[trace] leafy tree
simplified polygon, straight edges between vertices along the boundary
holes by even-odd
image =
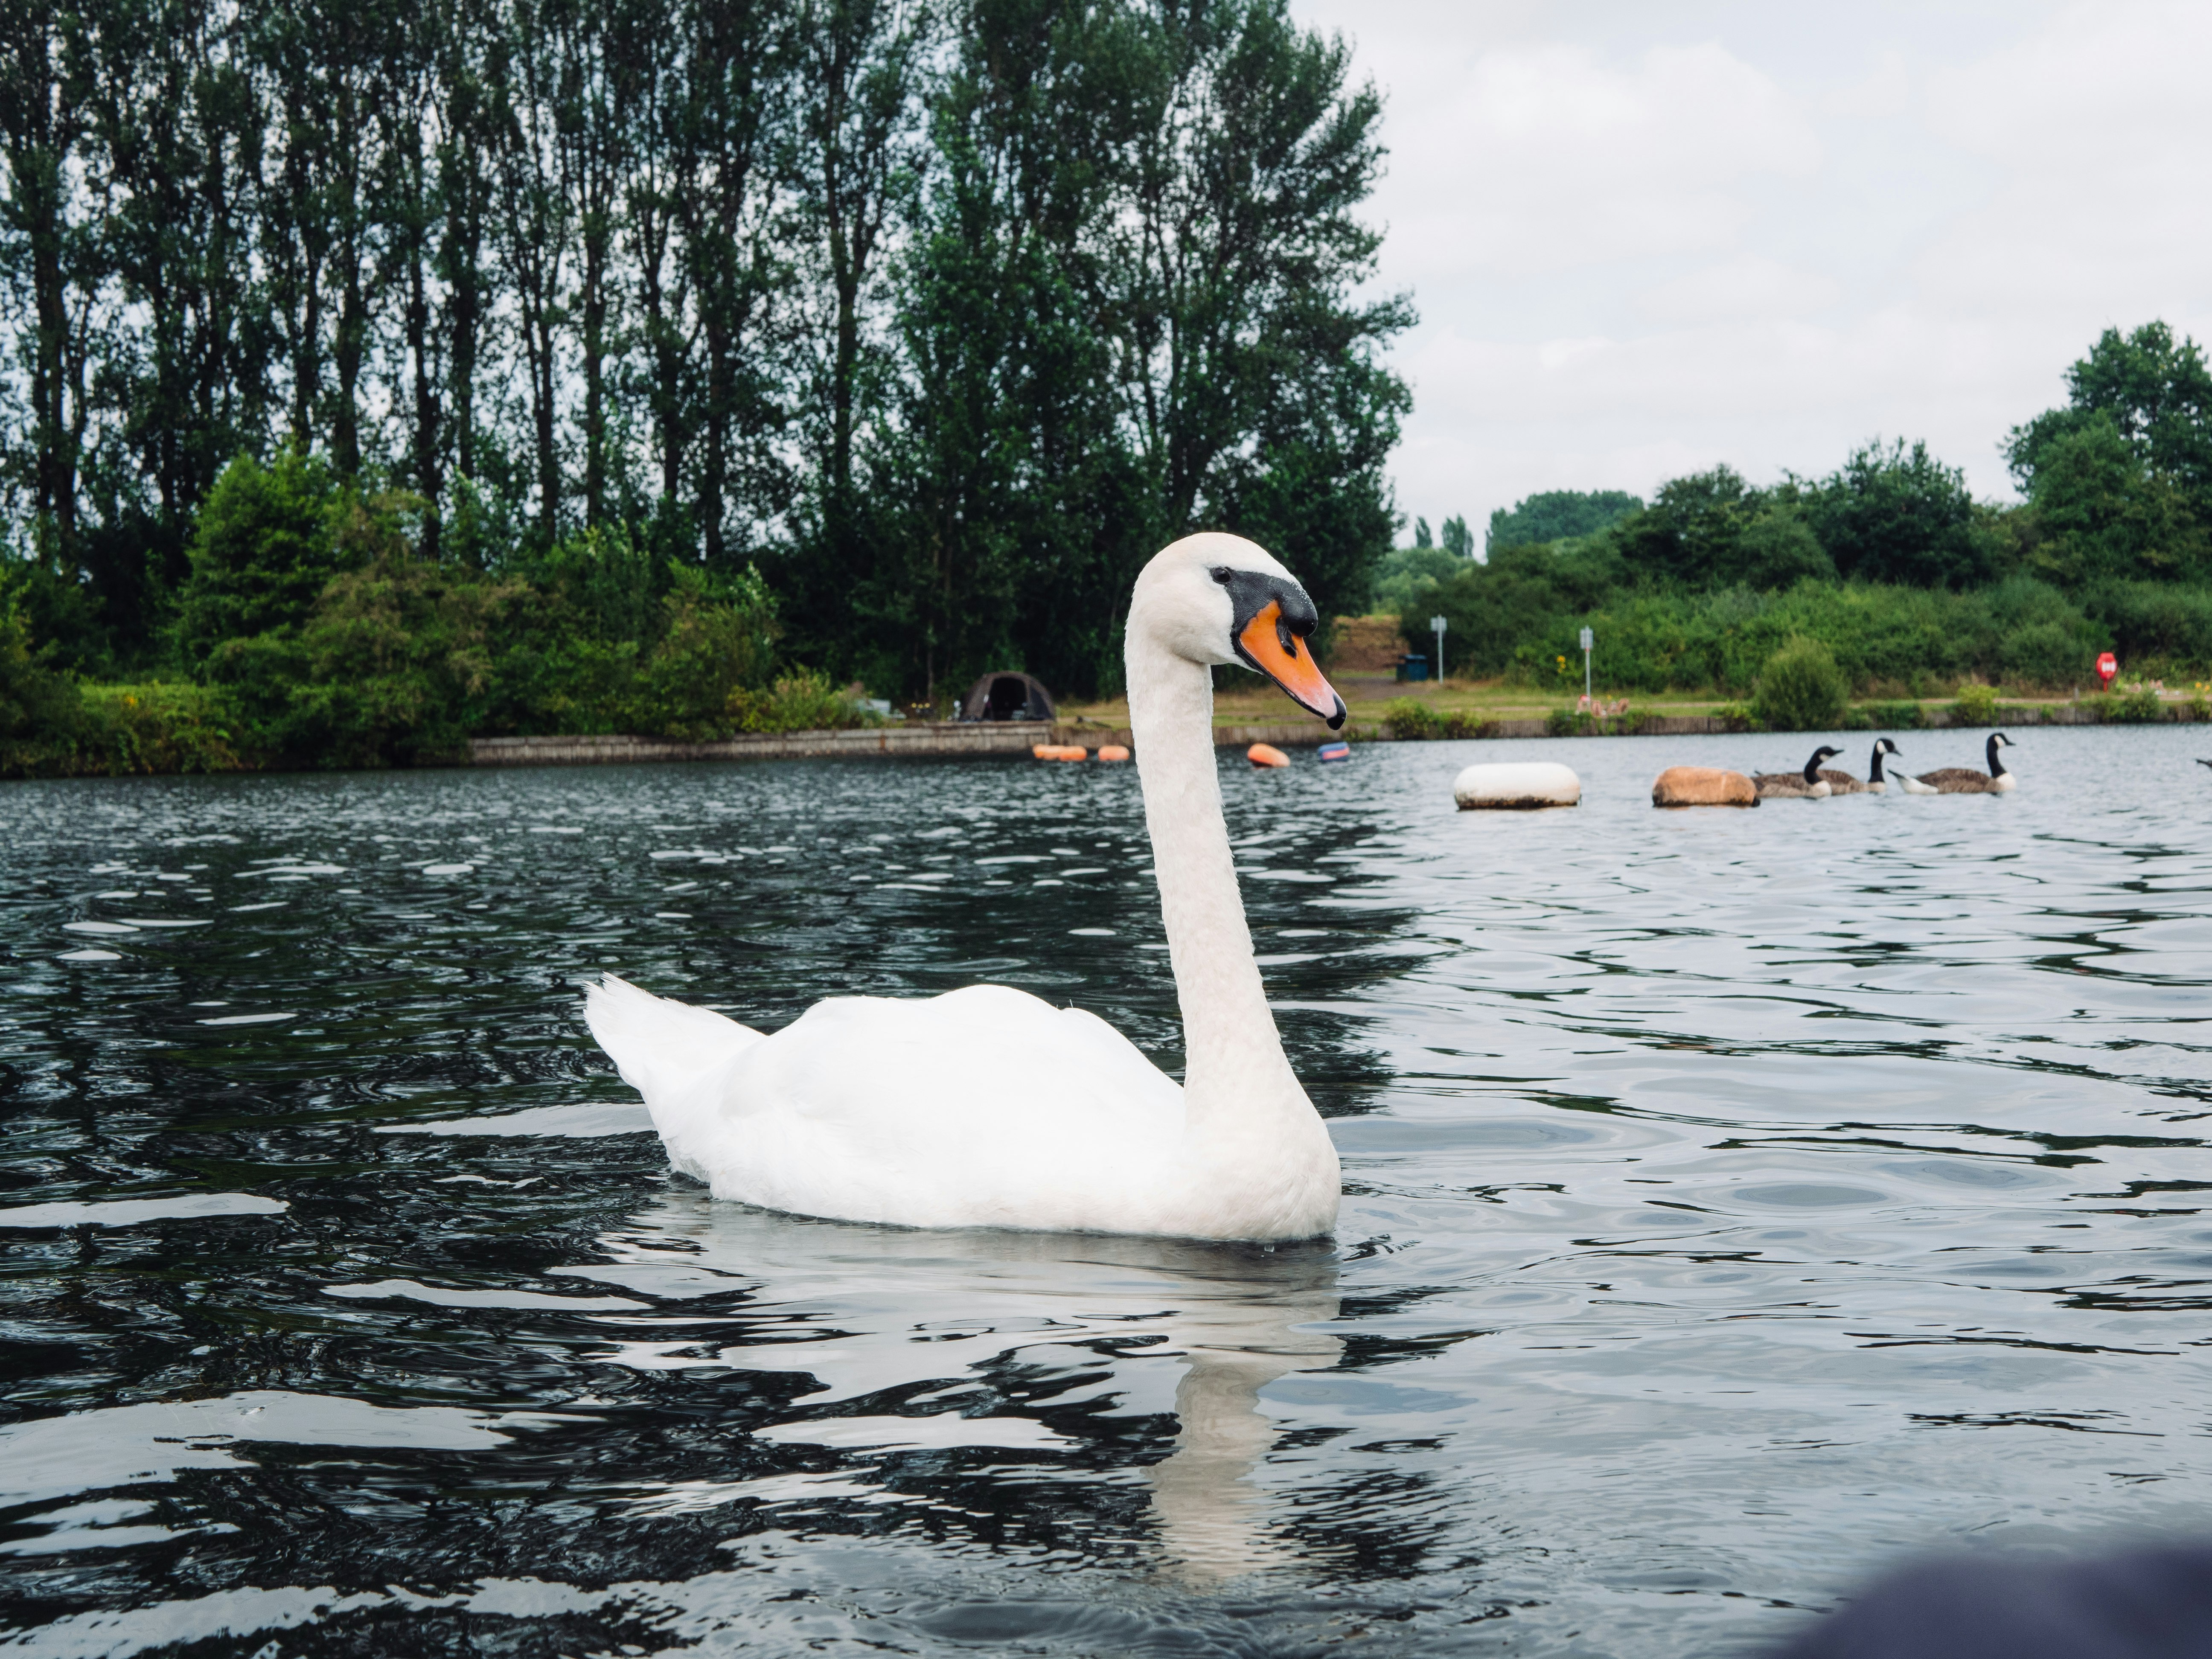
[[[1627,565],[1609,538],[1595,538],[1586,542],[1550,545],[1526,544],[1498,549],[1482,563],[1458,561],[1437,550],[1425,556],[1446,562],[1442,578],[1417,586],[1401,615],[1401,632],[1413,649],[1425,649],[1429,640],[1429,617],[1441,612],[1448,620],[1448,651],[1462,673],[1478,677],[1505,672],[1523,659],[1524,653],[1560,618],[1591,613],[1630,584]]]
[[[272,635],[291,637],[307,622],[328,581],[356,561],[354,548],[340,544],[334,520],[341,491],[325,462],[287,448],[266,468],[248,455],[234,460],[218,479],[200,514],[190,553],[190,573],[180,596],[177,636],[187,660],[220,679],[226,678],[227,648],[240,641]]]
[[[1588,536],[1609,528],[1644,506],[1640,498],[1621,491],[1549,491],[1530,495],[1509,509],[1494,509],[1486,529],[1486,550]]]
[[[1382,234],[1359,217],[1382,163],[1380,94],[1370,85],[1349,88],[1350,46],[1299,27],[1284,0],[1199,0],[1199,4],[1145,6],[1156,64],[1126,209],[1102,228],[1118,288],[1118,390],[1167,533],[1216,526],[1267,538],[1301,575],[1325,617],[1362,605],[1395,522],[1382,470],[1411,395],[1380,361],[1381,349],[1413,319],[1403,298],[1363,300]]]
[[[2031,498],[2041,540],[2029,557],[2037,571],[2070,587],[2112,580],[2202,578],[2212,567],[2206,526],[2190,510],[2184,489],[2175,475],[2154,468],[2106,410],[2100,410],[2042,441],[2033,474]]]
[[[2069,405],[2045,412],[2012,431],[2007,447],[2008,462],[2025,494],[2034,496],[2039,473],[2056,459],[2050,453],[2052,444],[2104,416],[2147,472],[2166,480],[2180,495],[2186,510],[2201,522],[2212,524],[2212,376],[2201,346],[2185,336],[2177,341],[2169,325],[2154,320],[2126,334],[2107,328],[2087,354],[2068,369]]]
[[[1744,530],[1762,508],[1761,498],[1733,468],[1723,465],[1662,484],[1648,508],[1630,511],[1614,528],[1610,538],[1637,580],[1701,588],[1729,585],[1737,579],[1741,562],[1739,544]]]
[[[1417,517],[1415,521],[1413,547],[1424,550],[1432,549],[1435,544],[1429,522],[1425,517]]]
[[[1976,585],[1996,574],[1986,565],[1987,548],[1975,535],[1973,503],[1960,470],[1945,466],[1929,454],[1923,441],[1908,448],[1901,439],[1885,445],[1878,439],[1855,452],[1838,471],[1803,492],[1813,527],[1837,569],[1845,579],[1958,588]]]
[[[1458,558],[1471,559],[1474,556],[1474,544],[1472,532],[1464,517],[1456,515],[1443,521],[1441,532],[1441,545],[1445,551]]]
[[[1805,579],[1833,580],[1836,567],[1800,508],[1788,503],[1765,507],[1748,520],[1735,544],[1734,562],[1723,574],[1725,580],[1761,591],[1787,588]]]
[[[1372,603],[1376,611],[1394,613],[1407,612],[1416,603],[1416,595],[1424,585],[1452,577],[1462,568],[1462,562],[1443,548],[1414,548],[1391,550],[1376,567]]]

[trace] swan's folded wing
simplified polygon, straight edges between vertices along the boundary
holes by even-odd
[[[730,1070],[712,1152],[703,1158],[718,1194],[806,1214],[860,1217],[916,1225],[1036,1225],[1159,1176],[1181,1134],[1182,1091],[1116,1030],[1083,1010],[1060,1009],[1012,988],[978,985],[928,1000],[839,999],[825,1001],[745,1054]]]

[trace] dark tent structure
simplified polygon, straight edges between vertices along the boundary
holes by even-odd
[[[959,719],[969,721],[1047,720],[1055,718],[1055,708],[1050,693],[1036,678],[1019,672],[1006,671],[985,674],[975,682],[962,704]]]

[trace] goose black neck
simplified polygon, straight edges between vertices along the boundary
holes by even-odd
[[[1820,781],[1819,773],[1821,757],[1817,750],[1805,765],[1802,775],[1804,781],[1808,786],[1817,784]]]
[[[2000,757],[2002,734],[1993,732],[1988,739],[1985,750],[1990,776],[1995,778],[2004,775],[2005,769]]]
[[[1870,762],[1869,781],[1873,783],[1881,783],[1885,781],[1883,769],[1884,752],[1881,744],[1878,740],[1873,750]]]

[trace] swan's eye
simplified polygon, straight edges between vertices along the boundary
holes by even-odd
[[[1233,573],[1230,568],[1225,566],[1219,566],[1212,568],[1210,574],[1216,582],[1224,586],[1228,585],[1232,580]]]

